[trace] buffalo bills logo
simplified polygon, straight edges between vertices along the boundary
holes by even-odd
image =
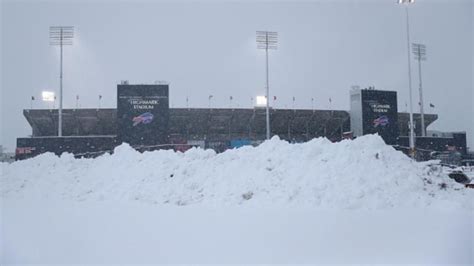
[[[374,127],[382,126],[383,127],[389,124],[389,120],[387,116],[383,115],[384,116],[381,116],[373,120]]]
[[[151,123],[154,117],[152,113],[148,112],[142,114],[138,116],[137,116],[132,119],[133,123],[133,126],[136,126],[142,123],[143,124],[147,124]]]

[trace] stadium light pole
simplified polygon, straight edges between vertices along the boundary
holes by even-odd
[[[426,59],[426,48],[425,44],[413,43],[412,48],[415,58],[418,62],[419,82],[419,94],[420,104],[421,126],[421,132],[422,136],[426,136],[425,122],[424,115],[424,106],[423,95],[422,80],[421,61],[425,61]]]
[[[411,4],[415,2],[415,0],[398,0],[398,3],[401,4],[405,5],[406,21],[407,44],[408,74],[409,96],[409,104],[410,112],[409,116],[410,124],[409,140],[410,152],[411,157],[414,158],[415,154],[414,128],[413,117],[412,91],[411,69],[410,50],[410,36],[409,15],[408,8],[409,4]]]
[[[50,45],[56,46],[60,46],[60,83],[59,100],[58,123],[58,136],[61,137],[62,135],[62,120],[63,98],[63,45],[73,45],[74,30],[74,26],[50,26],[49,33],[50,41]]]
[[[266,139],[270,139],[270,134],[271,130],[270,128],[269,99],[269,74],[268,53],[269,49],[277,50],[278,33],[269,31],[257,31],[256,34],[257,49],[264,49],[266,53],[266,100],[267,98],[266,105]]]

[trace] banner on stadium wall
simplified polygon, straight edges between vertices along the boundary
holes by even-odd
[[[396,144],[399,133],[398,118],[397,95],[395,91],[362,90],[361,93],[363,125],[363,134],[372,134],[377,133],[384,139],[387,144]]]
[[[123,84],[117,86],[117,105],[118,137],[120,141],[128,143],[133,146],[138,145],[153,145],[166,144],[168,137],[169,109],[169,89],[168,85],[135,85]]]

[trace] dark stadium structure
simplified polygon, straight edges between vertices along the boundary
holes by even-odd
[[[36,109],[23,111],[25,117],[32,128],[32,136],[28,138],[18,138],[17,143],[17,159],[27,158],[48,151],[59,154],[66,151],[81,155],[89,153],[93,155],[101,151],[110,151],[120,143],[117,139],[117,109],[63,109],[63,138],[57,138],[58,110]],[[248,109],[223,109],[169,108],[169,117],[168,138],[169,144],[186,144],[192,140],[204,141],[206,148],[211,147],[219,151],[232,147],[231,142],[235,140],[249,140],[253,143],[257,143],[265,138],[265,109],[260,108]],[[271,109],[271,126],[273,135],[277,135],[282,139],[294,142],[302,142],[318,137],[326,137],[333,141],[341,140],[344,132],[350,131],[350,121],[348,112],[339,110],[303,110]],[[409,117],[407,113],[398,113],[400,128],[408,123]],[[438,116],[430,114],[425,117],[427,125],[436,120]],[[60,145],[62,139],[70,139],[71,146]],[[415,121],[419,123],[419,115],[415,115]],[[402,134],[408,130],[401,130]],[[83,140],[77,144],[73,143]],[[83,148],[73,148],[77,146]]]
[[[196,108],[169,108],[169,126],[168,131],[170,136],[182,137],[186,139],[219,140],[230,140],[236,138],[248,138],[254,140],[261,140],[265,138],[265,109],[261,108],[247,109],[218,109]],[[334,110],[271,109],[271,124],[272,134],[287,140],[305,141],[317,137],[326,137],[332,140],[340,140],[343,132],[350,131],[350,120],[348,111]],[[117,109],[63,109],[63,136],[117,136]],[[32,128],[32,137],[46,137],[57,136],[58,114],[57,109],[35,109],[23,111],[24,116]],[[408,136],[409,113],[398,113],[398,122],[401,136]],[[419,114],[414,114],[417,135],[421,134],[421,120]],[[435,114],[425,114],[426,125],[431,124],[439,117]]]
[[[137,85],[119,84],[118,89],[118,105],[120,110],[108,108],[90,109],[63,109],[63,137],[57,137],[58,125],[58,109],[42,109],[24,110],[23,114],[32,128],[31,137],[17,139],[16,159],[25,159],[47,151],[57,153],[70,152],[82,157],[95,156],[111,151],[123,142],[127,142],[138,150],[173,149],[182,151],[194,146],[213,149],[219,152],[229,148],[235,148],[244,145],[256,145],[266,138],[265,108],[168,108],[168,85]],[[321,110],[279,109],[271,108],[270,113],[271,134],[291,142],[304,142],[317,137],[325,137],[332,141],[339,141],[352,135],[350,112],[343,110]],[[396,113],[397,133],[396,139],[400,139],[399,143],[391,144],[402,149],[406,144],[406,138],[400,137],[408,135],[409,113]],[[416,136],[421,135],[421,120],[419,114],[414,114]],[[435,141],[420,141],[425,144],[422,148],[429,149],[434,146],[439,150],[440,144]],[[425,114],[425,125],[429,125],[439,117],[435,114]]]

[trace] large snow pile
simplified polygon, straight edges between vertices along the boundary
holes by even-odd
[[[199,204],[213,207],[239,205],[265,207],[308,207],[322,209],[360,209],[421,208],[427,207],[472,209],[474,190],[465,189],[450,179],[438,169],[425,163],[416,163],[400,152],[385,144],[379,136],[365,136],[352,141],[346,140],[335,144],[322,137],[303,144],[290,144],[275,137],[257,147],[245,147],[218,154],[211,150],[192,149],[184,153],[169,151],[159,151],[140,153],[125,144],[116,148],[113,155],[106,155],[93,159],[74,159],[70,153],[58,157],[49,153],[28,160],[2,165],[0,196],[7,198],[33,198],[68,199],[80,201],[115,201],[120,200],[169,205],[191,205]]]

